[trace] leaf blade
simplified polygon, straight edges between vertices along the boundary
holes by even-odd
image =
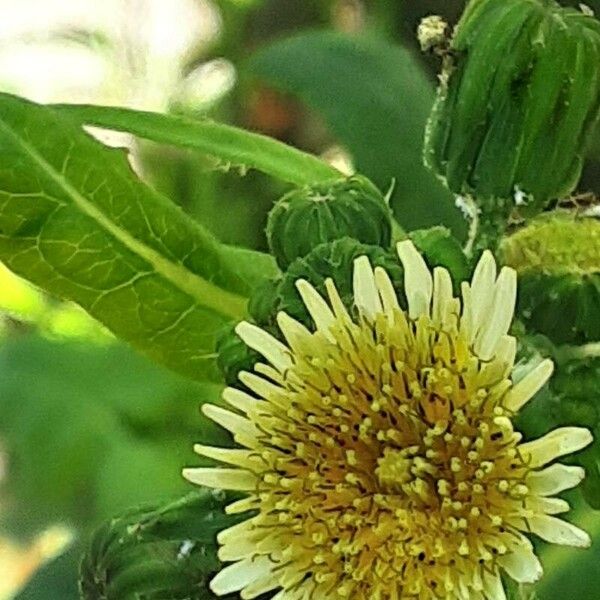
[[[0,257],[10,269],[54,294],[77,302],[112,331],[157,361],[196,379],[220,379],[213,358],[217,331],[233,319],[241,319],[246,313],[247,298],[254,282],[243,274],[239,263],[209,234],[174,205],[136,179],[121,151],[106,148],[83,132],[79,127],[48,108],[8,95],[0,95]]]
[[[246,168],[250,167],[294,185],[303,185],[339,177],[340,173],[317,157],[301,151],[269,137],[206,119],[193,119],[171,115],[102,106],[61,104],[53,106],[56,110],[80,123],[125,132],[156,142],[188,148],[213,156],[223,161]]]

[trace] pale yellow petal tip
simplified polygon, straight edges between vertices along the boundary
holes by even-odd
[[[276,322],[281,326],[282,322],[285,323],[291,318],[285,311],[278,311],[276,314]]]
[[[307,280],[303,279],[299,279],[295,282],[295,286],[300,293],[301,293],[305,290],[309,289],[310,291],[314,291],[314,288]]]
[[[590,548],[592,544],[592,540],[590,536],[587,532],[582,530],[582,536],[581,534],[582,541],[581,548]]]
[[[579,443],[580,445],[577,451],[586,447],[591,444],[594,440],[593,434],[589,429],[585,428],[575,428],[574,426],[573,430],[579,430],[578,437],[580,441]]]
[[[425,261],[420,253],[411,241],[406,240],[397,243],[397,251],[403,266],[404,272],[404,287],[406,296],[408,303],[409,315],[411,319],[416,319],[423,315],[429,315],[433,291],[433,277]]]
[[[197,468],[184,468],[181,473],[182,473],[183,478],[190,482],[191,483],[195,483],[194,480],[194,473],[196,469]]]
[[[494,256],[492,252],[488,249],[486,249],[482,254],[478,262],[478,267],[481,263],[482,266],[493,265],[495,268],[496,264],[496,261]]]
[[[371,264],[369,258],[365,254],[354,259],[354,269],[359,268],[364,269],[366,268],[371,269]]]
[[[211,418],[215,413],[215,409],[219,409],[219,407],[215,405],[209,403],[205,403],[201,405],[200,409],[201,411],[206,417]]]
[[[212,591],[218,596],[220,596],[236,591],[231,589],[231,584],[227,585],[227,581],[224,581],[225,578],[220,576],[223,571],[221,571],[210,581],[209,586]]]
[[[245,321],[241,321],[236,325],[234,330],[237,335],[243,339],[244,335],[245,332],[252,326],[249,322]]]
[[[397,252],[400,257],[404,254],[410,252],[418,252],[414,244],[411,240],[401,240],[396,245]]]

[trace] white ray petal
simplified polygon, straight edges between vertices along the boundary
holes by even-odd
[[[546,359],[541,362],[532,370],[528,373],[517,383],[510,390],[505,397],[503,404],[510,411],[517,412],[531,399],[532,399],[550,378],[554,369],[554,364],[550,359]]]
[[[280,330],[288,343],[293,350],[300,350],[307,347],[311,343],[313,336],[311,332],[301,323],[294,319],[284,312],[279,312],[277,315],[277,322]]]
[[[404,279],[405,293],[408,303],[410,318],[415,319],[424,314],[429,316],[432,297],[433,287],[433,279],[428,267],[421,255],[412,242],[407,240],[398,243],[397,247],[397,251],[404,268]]]
[[[264,462],[259,457],[256,452],[244,449],[221,448],[199,444],[194,444],[194,451],[198,454],[207,458],[253,471],[260,469],[264,466]]]
[[[182,471],[184,477],[189,481],[197,485],[220,489],[240,491],[250,491],[256,489],[257,479],[254,474],[244,470],[238,469],[208,468],[196,467],[198,468],[187,468]]]
[[[564,513],[570,511],[570,506],[568,502],[560,498],[556,498],[537,496],[531,496],[526,499],[526,508],[538,513],[553,515]]]
[[[475,336],[475,325],[474,320],[472,291],[469,283],[463,281],[461,285],[462,311],[460,321],[460,330],[466,337],[470,345],[473,341]]]
[[[217,541],[223,546],[237,543],[238,539],[249,537],[252,537],[256,531],[256,526],[253,519],[249,519],[236,524],[221,531],[217,534]]]
[[[513,319],[516,300],[517,279],[515,270],[504,266],[494,287],[494,293],[489,314],[479,316],[479,324],[475,346],[476,353],[483,359],[491,358],[500,338],[507,334]],[[474,294],[474,303],[479,302]]]
[[[226,506],[225,510],[226,514],[237,514],[246,512],[250,510],[254,510],[258,508],[260,504],[260,499],[256,496],[250,495],[239,500],[235,501],[230,504]]]
[[[490,573],[487,571],[483,571],[483,579],[485,596],[487,600],[506,600],[506,596],[500,576],[498,573]]]
[[[327,278],[325,282],[325,286],[331,306],[336,317],[348,322],[348,321],[352,321],[351,317],[342,300],[336,287],[334,282],[331,278]]]
[[[433,274],[433,295],[432,318],[434,324],[442,326],[446,324],[453,307],[454,301],[451,276],[445,268],[435,267]]]
[[[202,411],[206,416],[226,429],[234,435],[234,439],[245,440],[242,442],[245,446],[247,441],[252,440],[256,440],[259,432],[253,423],[244,417],[215,405],[205,403],[202,407]]]
[[[327,303],[315,289],[311,284],[301,279],[296,282],[296,287],[309,313],[315,324],[317,330],[321,332],[331,341],[336,341],[330,331],[335,322],[335,317]]]
[[[572,427],[562,427],[552,431],[541,438],[522,444],[518,447],[520,452],[527,462],[529,468],[536,468],[544,465],[558,457],[578,451],[590,444],[593,440],[592,434],[586,428]]]
[[[281,372],[291,367],[292,363],[290,355],[290,350],[283,344],[266,331],[254,325],[247,322],[241,322],[236,326],[235,330],[239,337],[251,348],[258,352],[277,369]]]
[[[585,475],[584,469],[578,466],[569,466],[561,464],[553,464],[545,469],[531,472],[527,475],[526,484],[532,493],[542,496],[550,496],[572,488],[576,486],[584,479]]]
[[[486,250],[482,255],[475,269],[470,286],[469,286],[472,305],[472,331],[473,335],[478,334],[482,326],[488,320],[494,297],[497,269],[495,260],[491,252]]]
[[[249,600],[257,597],[276,588],[280,587],[279,582],[281,575],[279,571],[275,572],[271,571],[261,577],[257,578],[246,586],[242,591],[240,595],[243,600]]]
[[[546,541],[557,544],[578,547],[589,547],[591,543],[591,539],[587,533],[579,528],[561,519],[552,516],[544,515],[535,515],[527,520],[530,530]]]
[[[228,566],[220,571],[212,580],[210,584],[212,591],[218,595],[225,595],[241,590],[247,585],[258,578],[263,576],[272,570],[273,564],[268,557],[263,556],[259,557],[246,559]]]
[[[517,341],[515,337],[507,335],[500,338],[495,350],[495,359],[500,361],[508,366],[512,366],[515,360],[517,348]]]
[[[223,391],[222,397],[228,404],[245,413],[248,413],[259,406],[260,400],[236,388],[228,387]]]
[[[354,301],[360,313],[372,321],[377,314],[383,310],[375,281],[374,273],[369,260],[367,256],[361,256],[354,261],[353,278],[353,285]]]
[[[308,588],[306,584],[303,584],[293,589],[284,589],[278,592],[271,600],[303,600],[308,597],[305,593],[307,592]]]
[[[256,552],[256,547],[264,535],[264,532],[254,529],[248,530],[246,527],[243,534],[238,536],[233,540],[228,543],[221,545],[218,551],[218,558],[224,562],[238,561],[253,556]]]
[[[395,289],[389,275],[385,269],[379,266],[374,269],[375,282],[377,287],[384,311],[389,314],[401,309]]]
[[[513,580],[522,583],[533,583],[539,580],[543,573],[542,566],[531,545],[519,544],[512,547],[510,552],[497,558],[499,564]]]
[[[274,383],[283,387],[284,383],[284,374],[279,371],[270,365],[263,363],[256,363],[254,367],[255,372],[266,377]]]
[[[241,382],[260,397],[270,401],[274,397],[283,393],[284,393],[284,389],[272,382],[256,374],[245,371],[241,371],[238,376]]]

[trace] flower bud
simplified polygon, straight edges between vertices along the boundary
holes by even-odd
[[[217,556],[216,533],[237,523],[241,517],[225,516],[226,495],[221,491],[211,492],[202,490],[160,507],[149,507],[137,509],[107,522],[95,532],[80,567],[80,589],[83,600],[134,598],[181,600],[188,599],[192,589],[195,597],[208,599],[216,597],[207,586],[210,579],[222,566]],[[226,598],[238,598],[236,594]]]
[[[361,256],[368,256],[373,266],[381,266],[385,268],[392,279],[399,297],[403,300],[403,272],[398,259],[393,252],[385,250],[378,246],[366,245],[350,238],[343,238],[335,241],[319,245],[303,258],[296,259],[290,266],[282,278],[277,291],[278,298],[277,307],[308,326],[311,324],[311,319],[295,286],[297,279],[305,279],[326,297],[325,281],[330,277],[333,281],[348,311],[353,311],[353,278],[354,260]]]
[[[586,144],[590,132],[598,117],[600,104],[600,23],[587,12],[561,7],[553,1],[531,0],[472,0],[466,9],[449,44],[436,102],[428,124],[425,145],[425,161],[455,193],[473,195],[484,208],[493,208],[506,214],[515,203],[523,214],[537,213],[552,199],[568,195],[578,183]]]
[[[519,275],[519,295],[517,312],[530,330],[544,334],[557,344],[569,343],[574,344],[600,341],[600,227],[600,221],[592,218],[577,218],[567,213],[555,212],[547,216],[539,217],[523,228],[503,240],[500,249],[503,262],[516,269]]]
[[[391,239],[391,214],[387,202],[377,188],[367,178],[356,175],[349,178],[309,186],[294,190],[283,197],[276,203],[268,216],[267,235],[271,251],[282,269],[286,269],[295,259],[305,256],[314,248],[320,244],[345,237],[351,237],[363,243],[388,247]]]

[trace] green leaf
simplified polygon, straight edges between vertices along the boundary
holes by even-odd
[[[161,143],[192,149],[214,157],[228,166],[237,166],[244,170],[249,168],[256,169],[281,180],[297,185],[302,185],[339,177],[339,172],[315,156],[308,154],[269,137],[206,119],[194,119],[128,109],[88,105],[64,105],[54,105],[55,110],[81,124],[93,125],[114,130],[128,132],[139,137]]]
[[[95,345],[76,342],[56,343],[31,334],[5,338],[0,346],[0,437],[7,460],[7,472],[0,492],[1,526],[20,536],[26,536],[59,521],[83,530],[131,504],[164,499],[190,488],[181,476],[181,469],[199,462],[192,450],[194,441],[221,446],[230,443],[230,436],[199,413],[198,406],[206,401],[217,402],[222,386],[194,382],[158,367],[123,344]]]
[[[329,32],[311,32],[278,42],[260,51],[251,59],[249,67],[252,74],[281,90],[296,95],[324,117],[332,132],[353,155],[358,171],[369,177],[382,189],[388,189],[395,182],[392,206],[400,223],[408,229],[443,224],[463,233],[464,225],[458,212],[453,206],[452,196],[422,164],[422,151],[425,126],[434,98],[433,87],[409,51],[404,48],[374,39],[348,36]]]
[[[157,361],[196,379],[218,379],[214,358],[215,333],[228,321],[242,318],[246,313],[247,298],[255,284],[255,268],[245,275],[244,270],[253,260],[239,260],[239,253],[222,247],[213,237],[166,199],[139,181],[134,175],[122,151],[107,148],[87,135],[74,123],[52,110],[9,95],[0,95],[0,257],[10,269],[56,295],[77,302],[112,331]]]

